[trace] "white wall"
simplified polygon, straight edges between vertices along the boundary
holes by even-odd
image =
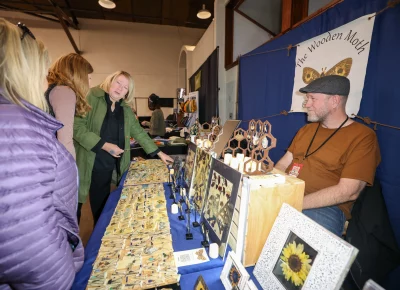
[[[274,33],[279,34],[281,29],[282,0],[246,0],[240,5],[239,10],[247,15]],[[311,0],[314,1],[321,1],[319,0]]]
[[[214,10],[215,16],[214,20],[215,24],[215,40],[216,46],[219,46],[219,61],[218,66],[219,70],[218,74],[219,90],[219,116],[223,125],[229,118],[230,113],[227,106],[228,102],[226,92],[226,81],[225,58],[225,12],[226,0],[215,0],[214,5]]]
[[[165,97],[172,98],[176,97],[176,90],[178,83],[178,74],[177,65],[180,51],[183,44],[194,45],[199,41],[205,30],[171,26],[165,26],[148,24],[86,19],[79,19],[81,30],[70,29],[78,48],[83,52],[82,56],[86,58],[94,67],[93,84],[97,85],[108,75],[117,70],[125,70],[133,76],[135,83],[135,97],[147,97],[152,93]],[[25,14],[0,11],[0,16],[14,23],[22,21],[30,28],[37,38],[42,40],[47,47],[53,60],[64,54],[74,51],[67,37],[60,24],[32,17]],[[138,110],[139,116],[152,115],[147,106],[147,101],[139,101]],[[170,114],[173,109],[165,109],[165,115]]]
[[[331,0],[309,0],[308,15],[309,15],[315,12],[319,9],[325,6],[331,2],[333,1]]]
[[[194,50],[187,56],[187,78],[190,78],[193,74],[204,62],[216,47],[219,46],[219,70],[218,74],[219,90],[219,115],[222,123],[229,119],[236,119],[237,107],[238,68],[238,65],[228,70],[225,69],[225,7],[228,0],[215,0],[214,5],[214,17],[213,21],[206,31]],[[240,15],[235,12],[234,35],[234,50],[235,56],[242,55],[256,48],[271,38],[270,34],[257,26]],[[213,41],[210,39],[213,37]]]
[[[206,60],[211,54],[214,50],[216,46],[214,40],[214,22],[213,20],[197,44],[195,48],[191,54],[191,58],[190,60],[191,64],[190,66],[190,70],[188,70],[187,78],[189,79],[200,67]]]
[[[219,52],[219,88],[220,86],[219,100],[220,116],[222,123],[229,119],[237,119],[237,100],[238,78],[238,65],[228,70],[225,70],[225,8],[227,1],[225,0],[215,0],[214,10],[215,14],[216,45],[220,47]],[[234,17],[234,53],[234,57],[249,52],[268,40],[271,36],[265,31],[235,12]],[[238,14],[241,18],[237,17]]]
[[[236,112],[237,114],[237,108],[238,102],[237,96],[238,84],[238,66],[234,66],[229,70],[226,71],[226,87],[227,105],[228,119],[237,119]]]
[[[269,33],[257,26],[241,15],[235,12],[234,13],[234,42],[233,59],[236,60],[239,55],[243,55],[266,42],[272,37]]]

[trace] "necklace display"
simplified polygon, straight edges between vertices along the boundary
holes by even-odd
[[[173,253],[172,240],[163,184],[148,184],[124,187],[114,213],[102,239],[100,249],[93,266],[87,289],[104,289],[105,284],[107,289],[151,289],[177,283],[179,278]]]
[[[342,124],[323,142],[317,149],[310,153],[309,152],[310,149],[313,143],[317,133],[320,127],[321,123],[319,123],[317,128],[311,141],[303,158],[303,160],[304,160],[310,156],[315,153],[321,148],[337,133],[344,125],[348,120],[349,118],[347,115],[346,118]]]
[[[135,162],[131,163],[127,176],[125,180],[124,186],[129,186],[143,184],[161,183],[168,182],[169,172],[162,160],[155,159],[143,160],[145,161]]]

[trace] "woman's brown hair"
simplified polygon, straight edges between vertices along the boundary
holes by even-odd
[[[89,90],[89,83],[88,74],[92,74],[93,69],[90,63],[83,57],[75,53],[71,53],[60,57],[50,68],[47,79],[49,85],[55,84],[67,86],[73,90],[77,97],[75,116],[85,116],[86,114],[91,108],[86,99],[86,96]]]

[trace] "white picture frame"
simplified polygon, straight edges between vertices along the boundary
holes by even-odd
[[[244,290],[248,280],[249,280],[250,276],[233,251],[230,251],[228,254],[223,270],[222,270],[220,278],[226,290],[230,290],[235,289]]]
[[[244,290],[258,290],[257,286],[254,283],[251,279],[249,280],[248,280],[244,288]]]
[[[306,216],[289,205],[284,203],[276,219],[258,260],[253,273],[263,289],[275,290],[303,290],[340,289],[343,281],[358,253],[357,249],[321,226]]]

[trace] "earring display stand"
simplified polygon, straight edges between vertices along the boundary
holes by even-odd
[[[188,196],[186,194],[185,196],[185,200],[186,208],[185,212],[190,214],[191,212],[191,204]]]
[[[178,190],[173,184],[170,197],[170,199],[174,199],[173,200],[173,204],[177,204],[176,199],[176,191]],[[171,197],[172,195],[172,198]]]
[[[185,203],[185,201],[183,197],[184,195],[183,191],[187,190],[186,189],[182,187],[180,187],[180,197],[179,202],[180,204]]]
[[[206,248],[209,247],[209,242],[208,229],[205,227],[204,223],[204,221],[201,225],[203,237],[203,241],[201,243],[202,246]]]
[[[171,193],[169,197],[171,199],[175,199],[174,195],[175,187],[174,173],[174,169],[170,169],[169,174],[169,178],[168,185],[171,189]],[[172,179],[172,183],[171,181]]]
[[[276,146],[277,139],[272,134],[272,125],[267,121],[263,122],[260,120],[254,120],[254,119],[249,122],[249,126],[247,131],[240,128],[235,130],[232,137],[223,151],[223,159],[226,153],[232,154],[232,157],[236,157],[237,153],[239,152],[249,157],[244,161],[243,168],[243,173],[247,175],[264,175],[273,170],[274,163],[269,156],[269,151]]]
[[[178,206],[180,214],[178,217],[179,220],[185,220],[185,217],[184,217],[181,203],[178,203]]]
[[[199,133],[196,136],[199,141],[198,143],[196,140],[196,145],[197,145],[201,148],[207,152],[208,152],[212,151],[214,144],[214,143],[217,139],[222,133],[222,126],[218,123],[220,123],[220,118],[218,117],[212,117],[212,120],[210,124],[206,122],[200,125]]]
[[[197,220],[197,211],[196,207],[197,207],[195,203],[194,204],[194,211],[193,209],[194,213],[194,217],[195,219],[193,223],[192,222],[193,227],[199,227],[200,225],[199,221],[198,223]]]
[[[173,169],[168,166],[169,171],[168,182],[168,186],[171,186],[172,184],[172,178],[174,173],[174,169]]]
[[[190,224],[190,212],[188,212],[187,215],[187,223],[186,230],[187,228],[186,235],[186,240],[192,240],[193,238],[193,234],[191,233]]]

